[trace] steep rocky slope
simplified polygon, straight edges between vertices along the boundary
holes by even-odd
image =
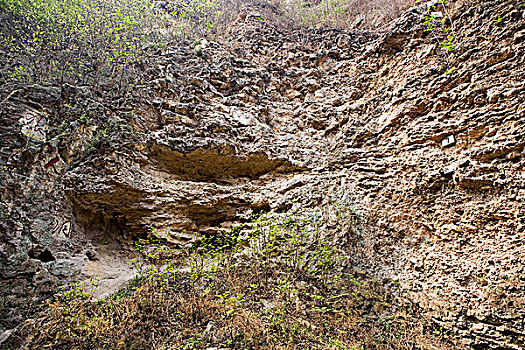
[[[220,44],[204,40],[172,46],[158,53],[158,65],[150,68],[151,81],[127,103],[100,104],[89,88],[72,86],[50,87],[32,86],[2,95],[1,196],[0,276],[2,295],[1,343],[22,320],[32,316],[44,297],[53,294],[58,283],[95,276],[103,279],[104,292],[110,292],[131,276],[130,261],[136,255],[129,243],[153,229],[174,244],[184,244],[200,233],[210,234],[248,220],[253,213],[266,210],[286,211],[296,202],[314,211],[330,201],[343,199],[356,216],[356,227],[348,236],[354,265],[396,292],[401,299],[419,306],[441,336],[450,337],[449,347],[483,349],[522,349],[525,345],[524,177],[523,170],[525,95],[525,9],[520,1],[485,1],[456,4],[452,17],[460,43],[447,60],[430,34],[424,31],[425,5],[411,9],[383,33],[320,29],[284,34],[255,13],[240,17],[231,32],[232,41]],[[20,124],[33,126],[38,122],[37,134]]]

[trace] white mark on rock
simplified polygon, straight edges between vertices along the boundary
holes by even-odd
[[[454,135],[450,135],[446,137],[441,141],[441,144],[443,148],[454,146],[456,144],[456,140]]]

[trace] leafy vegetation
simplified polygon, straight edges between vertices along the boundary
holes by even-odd
[[[134,0],[0,0],[0,7],[3,11],[4,35],[1,40],[1,46],[13,59],[10,77],[26,83],[62,84],[66,82],[79,85],[89,85],[96,89],[109,93],[116,89],[120,94],[132,85],[141,81],[140,67],[145,63],[145,44],[155,42],[161,43],[166,40],[161,31],[152,29],[166,26],[165,18],[144,1]]]
[[[391,306],[392,298],[376,281],[353,274],[343,252],[335,248],[320,231],[321,221],[315,216],[302,216],[293,213],[285,216],[262,215],[254,221],[252,231],[241,236],[239,227],[232,232],[224,232],[220,240],[204,239],[185,249],[176,249],[162,244],[152,230],[154,240],[138,242],[138,248],[144,253],[144,260],[136,262],[138,277],[126,288],[108,299],[95,301],[84,284],[75,284],[56,301],[49,304],[49,312],[36,325],[35,334],[30,341],[30,347],[51,347],[55,349],[145,349],[205,349],[211,346],[219,346],[231,349],[362,349],[366,343],[367,348],[398,348],[409,341],[413,333],[423,326],[415,320],[407,321],[407,315],[395,313]]]
[[[453,73],[454,69],[451,65],[450,58],[450,53],[456,48],[459,43],[457,39],[453,21],[447,8],[449,1],[447,0],[440,0],[433,5],[427,5],[427,13],[425,16],[425,23],[426,27],[425,31],[430,32],[440,48],[446,53],[446,56],[449,67],[446,73],[448,75]]]

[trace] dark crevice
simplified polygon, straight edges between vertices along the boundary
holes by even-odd
[[[33,251],[29,253],[29,256],[34,259],[37,259],[43,262],[48,262],[55,261],[56,259],[50,251],[49,249],[45,249],[45,250],[39,253]]]

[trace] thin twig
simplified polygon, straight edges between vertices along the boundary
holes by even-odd
[[[22,89],[17,89],[19,90],[15,90],[10,93],[4,100],[0,102],[0,105],[3,104],[11,97],[16,93],[20,91],[22,91]]]
[[[455,28],[454,30],[454,24],[451,17],[448,12],[446,8],[445,3],[442,3],[442,5],[443,9],[449,20],[451,24],[451,25],[450,29],[454,32]]]

